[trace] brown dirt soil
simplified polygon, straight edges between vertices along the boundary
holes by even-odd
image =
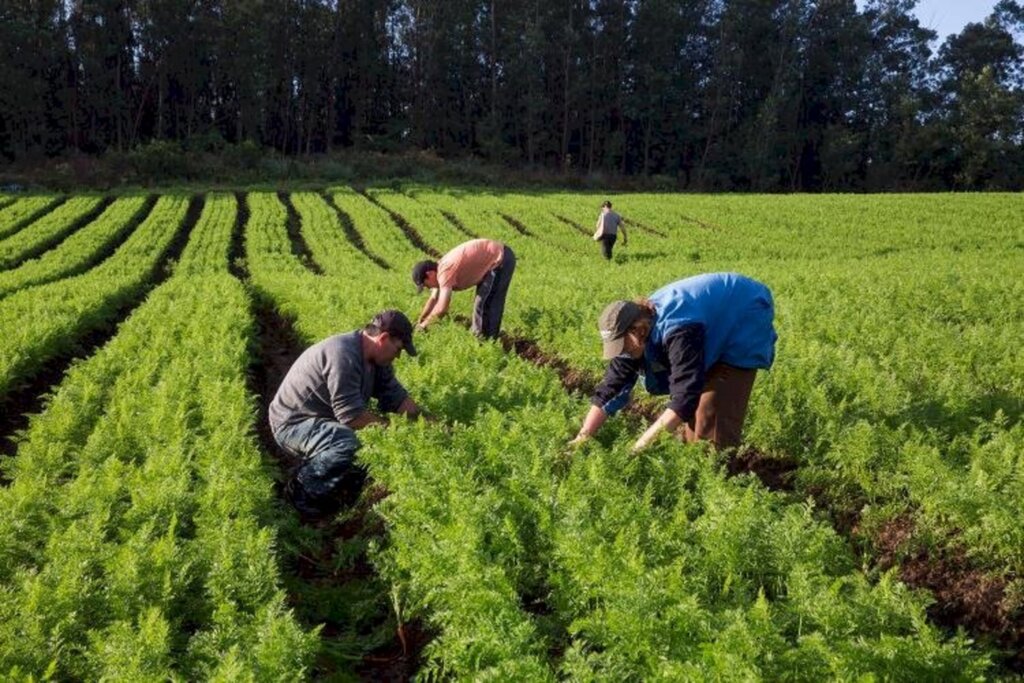
[[[793,491],[795,487],[793,480],[795,473],[799,466],[796,461],[788,458],[772,457],[750,448],[736,454],[727,461],[726,468],[729,475],[734,476],[749,473],[755,474],[769,490],[778,491]]]
[[[973,566],[964,549],[955,545],[927,548],[915,544],[915,524],[912,517],[905,515],[889,520],[871,541],[876,550],[876,563],[883,571],[897,566],[900,579],[910,587],[928,589],[936,599],[928,609],[928,616],[938,624],[951,629],[963,627],[974,635],[989,638],[999,647],[1008,652],[1006,666],[1016,672],[1024,671],[1024,620],[1008,599],[1006,578]]]
[[[291,244],[291,251],[307,269],[316,274],[323,274],[322,268],[315,261],[301,233],[301,218],[294,206],[289,195],[285,192],[279,192],[278,197],[285,207],[287,212],[286,230]]]
[[[685,221],[690,223],[695,224],[702,228],[713,231],[720,229],[717,225],[706,222],[694,217],[684,215],[679,217]]]
[[[388,683],[402,683],[412,680],[420,667],[424,648],[435,636],[426,629],[421,621],[414,620],[398,626],[395,638],[392,642],[366,655],[356,671],[364,680]]]

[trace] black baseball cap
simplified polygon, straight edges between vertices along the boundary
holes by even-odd
[[[382,332],[386,332],[402,341],[403,348],[408,355],[417,356],[417,351],[413,343],[413,326],[403,312],[393,309],[388,309],[375,315],[370,324]]]
[[[437,270],[438,265],[435,261],[427,260],[416,263],[412,271],[412,278],[414,283],[417,287],[417,293],[421,292],[425,285],[425,277],[428,272]]]

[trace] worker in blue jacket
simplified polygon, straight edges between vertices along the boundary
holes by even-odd
[[[603,379],[594,392],[589,411],[573,444],[580,444],[596,433],[607,418],[622,409],[628,402],[640,374],[649,393],[671,397],[666,409],[635,443],[634,453],[647,447],[663,431],[675,432],[682,425],[685,441],[707,440],[719,448],[735,447],[741,443],[742,427],[757,370],[771,368],[777,335],[773,326],[774,311],[772,293],[766,285],[736,273],[713,273],[683,279],[659,289],[647,299],[614,302],[605,308],[598,320],[605,358],[610,362]]]

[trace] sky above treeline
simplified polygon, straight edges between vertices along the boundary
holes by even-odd
[[[941,45],[950,34],[958,33],[969,23],[982,21],[989,15],[996,4],[996,0],[921,0],[914,11],[924,27],[934,30],[938,33],[938,41]],[[864,0],[858,0],[858,6],[862,8],[865,4]]]

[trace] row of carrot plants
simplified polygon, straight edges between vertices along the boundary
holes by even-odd
[[[33,417],[15,456],[4,463],[4,476],[11,483],[0,491],[0,673],[9,680],[295,680],[305,676],[316,638],[301,628],[285,605],[275,546],[276,509],[270,476],[251,432],[252,401],[245,381],[254,329],[247,290],[226,269],[236,209],[233,196],[210,196],[180,260],[177,274],[154,291],[98,353],[72,367],[41,414]]]
[[[132,196],[116,200],[92,222],[73,233],[58,246],[36,258],[26,261],[17,267],[0,273],[0,298],[13,292],[27,287],[52,281],[82,272],[95,262],[99,261],[145,217],[146,211],[153,204],[142,197]]]

